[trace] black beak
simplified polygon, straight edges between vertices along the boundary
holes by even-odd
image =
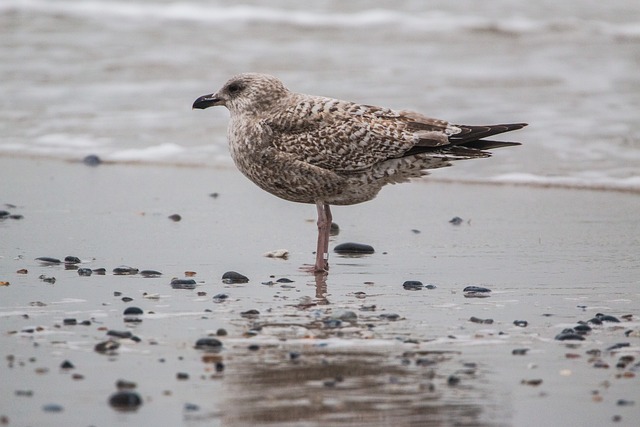
[[[222,99],[216,97],[215,94],[208,94],[210,95],[205,95],[198,98],[194,101],[192,108],[195,109],[205,109],[212,106],[219,105]]]

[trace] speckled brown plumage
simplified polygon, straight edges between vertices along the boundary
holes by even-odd
[[[275,77],[262,74],[248,73],[234,76],[216,93],[198,98],[193,104],[193,108],[205,108],[216,105],[225,105],[231,113],[228,135],[231,155],[239,170],[260,187],[277,196],[290,201],[316,204],[318,208],[320,234],[325,233],[320,223],[330,221],[330,205],[346,205],[359,203],[373,199],[384,185],[403,182],[426,174],[427,170],[449,166],[452,161],[488,157],[487,149],[519,144],[481,140],[490,136],[524,127],[524,123],[486,126],[453,125],[443,120],[433,119],[412,111],[398,111],[328,98],[291,92]],[[328,249],[328,228],[327,237],[320,236],[315,271],[328,269],[327,255],[318,253]]]

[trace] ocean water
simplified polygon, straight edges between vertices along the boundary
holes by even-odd
[[[498,150],[493,159],[460,164],[434,173],[436,179],[483,181],[620,190],[640,192],[640,2],[633,0],[606,2],[592,0],[550,1],[503,0],[490,2],[464,1],[383,1],[372,4],[363,1],[267,2],[112,0],[4,0],[0,7],[0,155],[48,157],[78,160],[91,153],[113,162],[146,162],[193,165],[231,165],[225,139],[228,114],[225,109],[190,110],[195,97],[217,90],[232,74],[253,71],[276,74],[293,90],[401,109],[411,109],[456,123],[477,124],[526,121],[531,126],[508,137],[525,143],[522,147]]]

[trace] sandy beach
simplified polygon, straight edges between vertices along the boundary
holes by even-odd
[[[331,254],[331,271],[324,282],[298,269],[313,260],[316,234],[313,206],[287,203],[261,191],[232,168],[113,164],[90,167],[78,162],[2,157],[2,209],[22,218],[0,220],[0,281],[9,283],[0,288],[1,345],[3,357],[0,414],[5,425],[345,425],[515,425],[634,425],[640,414],[638,395],[640,367],[640,234],[640,197],[632,193],[438,182],[439,177],[451,177],[451,169],[418,182],[385,188],[374,202],[334,209],[334,220],[341,228],[329,247],[349,241],[373,245],[376,253],[352,259]],[[119,380],[131,381],[142,405],[129,411],[116,410],[109,402]],[[554,339],[564,330],[594,318],[599,313],[617,318],[592,327],[582,341]],[[35,258],[78,256],[81,268],[106,268],[106,275],[80,276],[75,268],[43,264]],[[112,274],[119,265],[161,272],[160,277]],[[206,337],[219,339],[223,349],[213,352],[194,348],[196,341]],[[469,285],[491,289],[489,298],[469,298],[462,290]],[[250,278],[246,284],[224,284],[220,278],[229,270]],[[196,289],[176,289],[170,285],[173,278],[194,278]],[[131,322],[122,313],[128,307],[140,307],[144,313]],[[265,251],[288,249],[288,259],[266,258]],[[95,345],[106,342],[120,344],[112,351],[98,352]],[[421,281],[426,288],[407,291],[404,281]],[[116,338],[108,331],[131,331],[133,338]],[[455,216],[463,219],[458,226],[448,222]],[[180,222],[167,218],[178,213]]]

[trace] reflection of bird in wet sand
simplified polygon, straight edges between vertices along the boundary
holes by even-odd
[[[289,201],[315,204],[318,212],[318,235],[316,261],[312,271],[321,272],[328,270],[328,252],[329,232],[332,220],[330,205],[352,205],[373,199],[384,185],[398,183],[427,174],[426,170],[449,166],[451,161],[487,157],[491,154],[483,150],[520,144],[511,142],[490,141],[483,138],[525,127],[524,123],[483,126],[454,125],[442,120],[433,119],[411,111],[399,111],[322,97],[290,92],[278,78],[262,74],[249,73],[233,76],[218,92],[198,98],[192,108],[203,109],[218,105],[227,106],[231,115],[228,134],[231,155],[240,171],[264,190]]]

